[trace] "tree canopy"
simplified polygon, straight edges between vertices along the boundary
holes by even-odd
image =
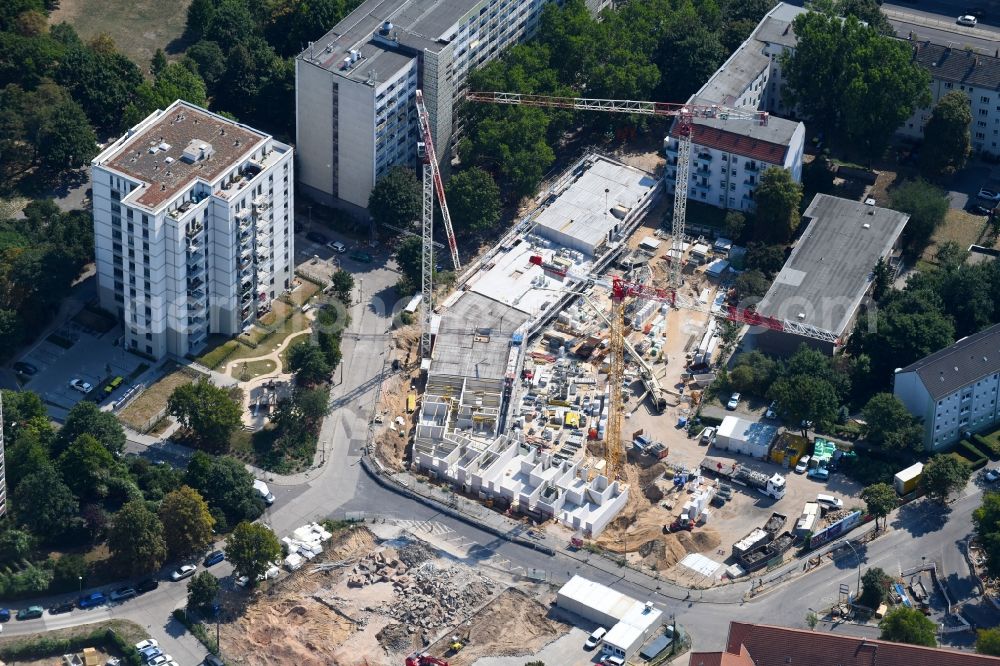
[[[874,610],[888,598],[890,586],[893,582],[892,578],[882,569],[877,567],[872,567],[865,572],[862,578],[862,590],[858,601],[863,605]]]
[[[988,492],[983,495],[982,504],[974,511],[972,516],[976,534],[985,551],[987,569],[992,577],[1000,575],[1000,492]]]
[[[218,580],[210,571],[201,571],[194,576],[189,582],[187,588],[187,607],[189,611],[207,612],[211,607],[220,589],[220,585]]]
[[[936,639],[937,629],[935,623],[924,615],[920,610],[903,606],[899,606],[889,611],[879,624],[880,632],[880,639],[929,647],[937,647]]]
[[[421,185],[413,171],[404,167],[398,166],[391,169],[377,181],[369,196],[368,211],[377,227],[381,227],[387,224],[400,228],[408,228],[412,222],[421,220],[422,211],[422,200]]]
[[[943,222],[949,206],[948,200],[945,192],[922,179],[907,181],[895,188],[891,193],[891,207],[910,216],[903,233],[904,240],[915,254],[922,250],[928,243],[933,233]]]
[[[227,390],[216,386],[207,380],[203,379],[196,382],[179,386],[173,392],[168,401],[168,412],[177,418],[184,427],[189,429],[201,447],[212,452],[228,452],[230,438],[233,432],[241,426],[241,405],[231,398]]]
[[[163,526],[156,514],[149,510],[142,500],[127,502],[115,516],[108,537],[108,548],[118,570],[136,576],[150,573],[157,570],[165,560],[167,552],[163,536]]]
[[[477,167],[473,167],[452,176],[447,185],[446,193],[449,210],[451,214],[456,233],[467,232],[477,232],[489,229],[499,222],[501,208],[500,191],[492,177],[489,173]]]
[[[227,456],[215,457],[197,450],[190,460],[185,477],[185,483],[200,493],[203,498],[207,501],[219,531],[225,531],[229,525],[234,525],[243,520],[254,520],[263,513],[264,505],[258,494],[253,487],[253,477],[239,461]]]
[[[877,483],[865,488],[861,494],[861,498],[866,504],[866,508],[869,514],[875,518],[876,526],[876,530],[878,527],[878,520],[883,518],[883,527],[885,524],[885,518],[898,506],[898,497],[894,488],[890,484],[884,483]]]
[[[271,563],[280,558],[282,552],[280,543],[275,535],[267,526],[257,523],[242,522],[236,526],[226,543],[225,551],[227,559],[231,562],[237,573],[248,578],[251,586],[256,585],[257,581],[271,565]]]
[[[928,495],[942,502],[946,501],[951,493],[965,485],[971,476],[972,469],[970,464],[957,456],[938,454],[931,458],[924,466],[921,481]]]
[[[200,551],[212,541],[215,521],[211,514],[207,503],[197,491],[186,485],[165,495],[161,501],[158,513],[163,526],[163,534],[167,550],[172,558],[184,557]]]
[[[993,656],[1000,656],[1000,628],[993,627],[993,628],[977,629],[977,636],[975,646],[977,653]]]
[[[793,179],[790,171],[777,167],[769,167],[762,173],[759,184],[754,192],[755,209],[754,235],[759,239],[772,243],[783,243],[788,241],[797,229],[800,219],[799,209],[802,197],[802,186]]]
[[[323,383],[329,380],[332,370],[326,356],[321,349],[310,340],[304,340],[293,345],[288,351],[288,359],[289,367],[296,376],[297,381],[301,384],[310,386]]]
[[[961,91],[952,91],[943,96],[934,107],[930,118],[924,128],[924,142],[920,154],[920,167],[930,177],[950,175],[964,167],[971,152],[971,136],[970,129],[973,119],[970,100],[967,94]]]
[[[36,471],[24,477],[16,487],[12,495],[12,505],[17,521],[26,526],[38,537],[48,542],[54,541],[66,533],[79,508],[78,500],[50,464],[45,464]]]
[[[807,12],[796,17],[792,24],[798,41],[796,48],[782,57],[785,102],[797,109],[816,126],[830,136],[850,144],[871,160],[882,155],[895,131],[915,110],[930,104],[930,75],[911,59],[910,45],[880,33],[878,27],[865,25],[852,14],[844,19],[825,12]]]
[[[72,407],[67,416],[64,425],[60,430],[51,450],[52,455],[58,456],[72,443],[77,441],[82,435],[88,435],[92,437],[105,447],[109,452],[115,455],[120,455],[124,449],[126,439],[124,431],[120,423],[114,415],[109,412],[102,412],[94,402],[87,400],[81,400]]]
[[[910,449],[918,451],[923,448],[923,429],[898,398],[890,393],[879,393],[872,397],[865,406],[862,413],[866,424],[865,429],[866,440],[871,444],[889,449]]]

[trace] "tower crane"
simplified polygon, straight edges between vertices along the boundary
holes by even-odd
[[[461,265],[434,146],[429,117],[423,98],[422,90],[417,89],[416,94],[416,106],[422,141],[418,145],[418,157],[422,163],[422,263],[421,291],[423,303],[423,311],[420,346],[421,358],[426,359],[430,357],[431,349],[431,326],[434,264],[433,217],[434,195],[436,189],[452,260],[456,275],[461,269]]]

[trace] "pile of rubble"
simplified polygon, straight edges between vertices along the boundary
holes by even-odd
[[[388,582],[396,580],[405,575],[409,567],[399,560],[397,551],[391,547],[381,551],[370,553],[361,559],[353,568],[347,580],[348,587],[358,588],[379,582]]]
[[[491,597],[496,589],[496,583],[482,574],[459,572],[454,569],[443,569],[430,562],[425,562],[409,574],[397,577],[393,582],[397,602],[391,605],[383,605],[380,612],[395,618],[408,627],[410,633],[450,626],[463,620]]]

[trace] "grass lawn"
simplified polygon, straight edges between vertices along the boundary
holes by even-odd
[[[150,420],[157,416],[166,408],[169,397],[177,387],[192,383],[194,379],[190,373],[180,370],[176,370],[149,387],[119,414],[119,419],[128,425],[139,430],[146,428]]]
[[[320,286],[308,280],[303,279],[298,287],[287,296],[296,306],[302,306],[320,291]]]
[[[275,371],[277,367],[277,363],[273,360],[265,359],[264,360],[250,361],[233,365],[230,372],[231,376],[240,381],[246,381]]]
[[[922,255],[922,259],[929,262],[933,262],[939,245],[949,241],[954,241],[964,250],[972,244],[976,244],[987,235],[988,224],[985,217],[973,215],[962,210],[948,209],[944,224],[936,230],[930,243]]]
[[[119,49],[146,71],[156,49],[161,48],[168,53],[178,53],[185,47],[180,39],[185,27],[187,8],[191,0],[59,0],[58,8],[50,14],[50,24],[66,22],[72,25],[85,41],[103,33],[109,34]]]

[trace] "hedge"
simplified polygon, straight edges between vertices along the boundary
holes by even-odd
[[[976,461],[980,459],[986,459],[987,457],[985,453],[973,445],[970,441],[964,439],[958,444],[959,453],[970,459],[970,461]]]
[[[973,434],[971,438],[973,442],[993,460],[1000,458],[1000,438],[992,438],[988,439],[979,434]]]
[[[141,661],[133,646],[111,628],[101,628],[85,634],[64,638],[53,637],[46,635],[36,638],[32,638],[0,646],[0,659],[8,662],[46,659],[80,651],[84,648],[97,645],[114,646],[123,656],[123,663],[133,666],[141,666]]]

